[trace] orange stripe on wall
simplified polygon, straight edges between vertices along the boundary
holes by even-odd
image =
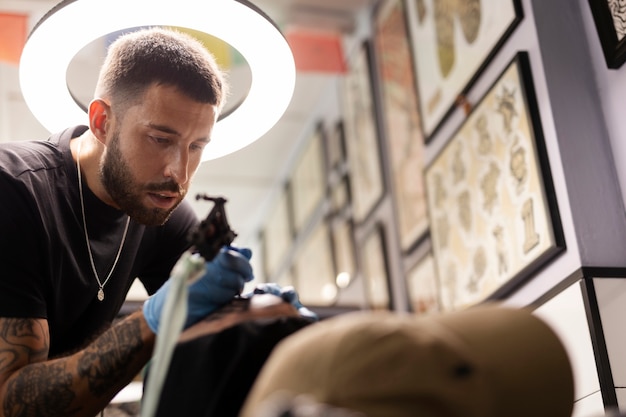
[[[292,50],[297,70],[303,72],[342,73],[346,73],[346,66],[343,51],[342,41],[340,35],[330,32],[321,32],[291,29],[285,36]]]
[[[28,16],[22,14],[0,13],[0,61],[6,62],[17,65],[19,62],[22,51],[26,41],[27,35]]]

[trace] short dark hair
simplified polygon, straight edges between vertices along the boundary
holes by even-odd
[[[228,90],[226,77],[217,64],[213,55],[195,38],[177,30],[158,27],[141,29],[122,35],[113,42],[109,47],[105,61],[100,71],[96,92],[97,97],[109,99],[121,111],[140,100],[148,87],[154,84],[170,85],[179,89],[182,93],[199,102],[212,104],[222,109]]]

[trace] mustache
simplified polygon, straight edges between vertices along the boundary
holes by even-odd
[[[153,183],[145,185],[145,190],[149,192],[173,192],[178,194],[181,196],[185,196],[185,190],[181,185],[174,181],[169,181],[161,183]]]

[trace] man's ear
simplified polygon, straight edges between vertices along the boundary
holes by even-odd
[[[106,145],[107,133],[109,126],[109,120],[111,109],[109,104],[104,99],[94,99],[90,104],[88,113],[90,130],[93,134],[101,143]]]

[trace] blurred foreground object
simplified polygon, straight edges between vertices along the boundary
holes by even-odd
[[[232,417],[237,416],[260,370],[276,344],[286,337],[313,323],[312,319],[302,316],[292,304],[278,296],[270,294],[256,294],[248,298],[235,298],[228,304],[182,332],[172,356],[167,375],[159,394],[158,402],[154,416],[159,417]],[[144,384],[148,390],[153,380],[152,370],[148,368]]]
[[[400,315],[388,312],[363,312],[351,313],[314,324],[285,339],[274,350],[258,377],[244,406],[241,417],[276,417],[289,414],[270,414],[268,410],[276,409],[276,403],[303,395],[319,403],[361,413],[367,417],[479,417],[570,417],[573,409],[574,387],[571,365],[563,345],[551,328],[529,310],[509,308],[496,305],[483,305],[465,311],[426,317]]]

